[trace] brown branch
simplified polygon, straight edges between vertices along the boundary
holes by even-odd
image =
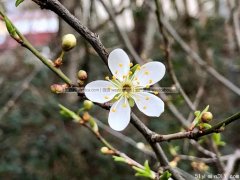
[[[105,9],[109,16],[109,17],[113,24],[115,28],[120,39],[127,48],[137,63],[142,63],[143,61],[138,55],[131,43],[126,33],[120,30],[120,28],[119,28],[117,23],[115,19],[115,14],[112,10],[112,9],[109,8],[103,0],[99,0]]]
[[[44,9],[48,9],[51,10],[57,14],[64,20],[80,34],[88,41],[99,55],[104,61],[107,65],[107,60],[108,54],[106,50],[100,41],[98,35],[92,32],[85,26],[73,15],[57,0],[31,0],[34,2]]]
[[[200,131],[193,132],[195,131],[180,132],[172,134],[164,135],[156,134],[152,135],[152,141],[158,142],[167,141],[178,139],[188,138],[189,139],[197,139],[203,136],[214,133],[217,133],[221,131],[221,128],[226,128],[224,127],[231,123],[235,121],[240,119],[240,112],[239,112],[222,121],[210,128],[206,130]]]
[[[81,22],[68,11],[59,1],[55,0],[46,0],[42,1],[38,0],[32,0],[36,3],[42,8],[49,9],[53,11],[57,14],[63,19],[78,32],[92,45],[95,50],[104,61],[107,65],[107,59],[109,54],[107,52],[103,45],[100,41],[97,35],[90,31],[88,28],[81,24]],[[132,116],[131,121],[135,126],[142,134],[149,142],[149,132],[152,132],[132,113]],[[163,157],[166,154],[162,154]],[[165,165],[168,166],[168,164]]]
[[[2,107],[3,107],[0,112],[0,120],[2,120],[2,119],[5,115],[7,113],[13,108],[16,102],[21,96],[28,88],[30,83],[34,78],[41,70],[43,68],[39,67],[37,67],[30,73],[32,74],[29,74],[21,83],[20,82],[21,86],[20,85],[12,96]]]
[[[195,109],[194,106],[192,102],[185,92],[183,88],[178,80],[178,79],[173,68],[173,64],[171,59],[170,56],[170,46],[168,38],[165,32],[164,33],[163,25],[161,21],[161,16],[163,13],[161,10],[160,5],[158,0],[155,0],[156,10],[156,15],[159,28],[159,30],[162,35],[164,43],[165,59],[167,60],[168,66],[168,70],[171,77],[176,86],[179,90],[180,93],[187,104],[192,111],[196,110]]]
[[[230,90],[238,95],[240,95],[240,88],[238,87],[222,75],[218,73],[215,69],[207,64],[196,52],[192,50],[189,46],[180,36],[172,26],[165,18],[161,18],[162,23],[169,34],[173,37],[176,42],[178,42],[181,47],[201,68],[207,72],[221,83]]]
[[[234,167],[238,159],[239,161],[240,157],[240,149],[238,149],[233,153],[235,154],[230,155],[230,157],[228,159],[227,164],[226,166],[223,180],[226,180],[230,178],[230,176],[234,169]]]
[[[55,0],[32,0],[43,8],[49,9],[53,11],[57,14],[63,19],[78,32],[92,45],[95,50],[104,61],[107,64],[108,53],[100,41],[98,36],[94,33],[89,30],[88,28],[81,24],[81,22],[70,13],[59,1]],[[133,115],[131,121],[133,125],[137,128],[148,141],[150,144],[154,144],[152,146],[156,154],[160,154],[160,158],[166,158],[166,156],[164,152],[162,152],[157,148],[154,147],[158,145],[152,140],[151,135],[152,137],[152,131],[147,128],[138,118]],[[204,134],[206,135],[212,133],[207,130],[200,134]],[[201,64],[201,60],[199,64],[203,67],[206,64]],[[177,176],[179,174],[176,174],[172,170],[173,175]],[[227,79],[227,82],[223,82],[229,85]],[[181,177],[175,179],[182,179]],[[164,164],[165,166],[169,164]],[[237,90],[239,89],[235,89],[235,91]],[[197,139],[197,134],[196,137]]]

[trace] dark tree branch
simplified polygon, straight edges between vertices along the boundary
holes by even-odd
[[[188,138],[189,139],[197,139],[203,136],[214,133],[217,133],[221,131],[221,128],[223,128],[223,129],[229,124],[235,121],[240,119],[240,112],[239,112],[222,121],[210,128],[206,130],[193,132],[193,131],[184,132],[180,132],[172,134],[165,135],[153,134],[152,137],[152,141],[160,142],[164,141],[168,141],[178,139]]]
[[[57,0],[31,0],[40,6],[41,8],[46,9],[52,10],[54,12],[58,15],[64,20],[88,41],[99,55],[103,60],[107,65],[107,58],[109,54],[108,53],[103,45],[100,40],[98,35],[92,32],[85,26],[73,15]]]

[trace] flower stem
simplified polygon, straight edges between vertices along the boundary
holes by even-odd
[[[13,24],[11,25],[14,27],[17,34],[21,40],[22,41],[16,41],[19,43],[24,47],[31,51],[35,56],[51,70],[57,75],[66,83],[71,86],[72,84],[71,80],[61,71],[61,69],[54,67],[53,63],[48,59],[41,54],[38,50],[34,48],[31,44],[19,31]],[[0,10],[0,14],[3,18],[7,17],[1,9]],[[13,23],[10,20],[9,20],[11,23]]]

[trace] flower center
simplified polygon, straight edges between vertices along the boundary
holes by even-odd
[[[125,93],[130,93],[132,90],[132,86],[129,84],[124,84],[122,87],[122,92],[124,93],[127,92]]]

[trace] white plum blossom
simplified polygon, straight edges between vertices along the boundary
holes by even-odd
[[[162,79],[165,73],[165,66],[160,62],[151,62],[147,63],[142,66],[135,66],[130,69],[132,65],[127,54],[121,49],[115,49],[109,54],[108,61],[108,65],[110,70],[113,75],[112,79],[106,76],[106,80],[100,80],[94,81],[86,85],[85,90],[85,94],[88,99],[94,102],[100,103],[113,102],[109,113],[108,122],[111,128],[117,131],[121,131],[126,128],[130,121],[131,106],[135,103],[139,110],[148,116],[159,117],[164,110],[164,103],[161,99],[154,95],[158,93],[156,92],[148,90],[145,90]]]

